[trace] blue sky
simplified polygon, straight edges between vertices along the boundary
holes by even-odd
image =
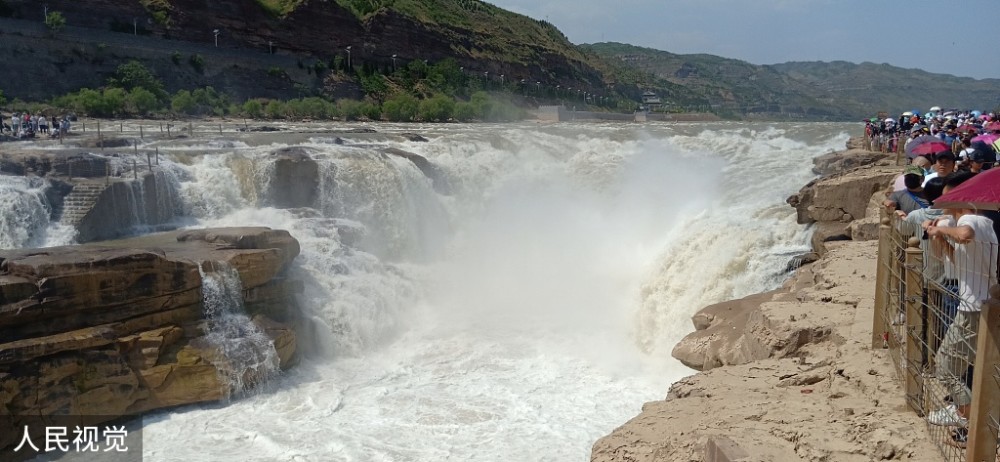
[[[1000,22],[1000,0],[962,0],[958,1],[898,0],[486,0],[500,7],[553,23],[575,44],[608,41],[628,43],[681,54],[702,53],[743,60],[756,64],[771,64],[792,61],[827,61],[842,60],[858,63],[866,61],[976,78],[1000,78],[1000,49],[997,45],[995,29]]]

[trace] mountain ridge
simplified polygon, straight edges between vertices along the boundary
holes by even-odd
[[[873,115],[877,111],[895,112],[938,105],[991,110],[1000,91],[1000,79],[973,79],[873,63],[801,61],[764,65],[702,53],[682,54],[614,42],[575,45],[552,24],[476,0],[199,0],[49,0],[47,11],[60,11],[78,32],[60,43],[60,32],[33,32],[47,46],[40,55],[28,43],[31,37],[17,38],[18,45],[0,48],[0,56],[18,65],[0,67],[0,82],[20,82],[3,90],[7,97],[40,100],[85,87],[101,87],[116,66],[136,58],[163,76],[169,91],[211,85],[238,98],[311,96],[346,97],[365,95],[357,71],[388,73],[415,60],[455,59],[463,72],[486,87],[532,96],[533,104],[585,105],[598,101],[627,99],[638,105],[644,91],[653,90],[665,101],[662,109],[668,112],[711,112],[727,118],[850,120]],[[0,16],[42,27],[37,3],[26,0],[0,0]],[[180,60],[198,60],[191,48],[200,45],[204,56],[227,55],[232,59],[210,60],[202,70],[178,65],[177,52],[165,52],[172,45],[185,52]],[[133,34],[161,40],[158,47],[145,46],[140,54],[125,44]],[[43,83],[18,79],[25,74],[58,76]],[[330,93],[329,74],[338,72],[336,88]],[[85,28],[96,36],[90,41],[80,39]]]

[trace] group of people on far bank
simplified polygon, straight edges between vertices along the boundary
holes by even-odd
[[[0,114],[0,134],[6,133],[13,137],[18,139],[33,138],[40,134],[47,134],[51,137],[56,137],[67,134],[69,132],[71,124],[69,116],[64,114],[61,119],[54,117],[50,118],[42,114],[37,114],[33,115],[28,112],[20,113],[15,112],[8,119]]]
[[[914,156],[888,194],[884,204],[896,213],[898,226],[903,235],[920,236],[923,255],[923,302],[928,314],[923,325],[938,326],[930,331],[934,337],[933,368],[926,373],[937,379],[947,391],[944,405],[928,413],[927,420],[932,425],[952,427],[949,443],[964,448],[967,439],[972,391],[971,371],[975,361],[980,319],[983,305],[990,296],[988,291],[1000,279],[1000,253],[998,243],[1000,232],[1000,212],[953,205],[935,209],[935,200],[993,167],[999,158],[996,143],[1000,143],[1000,125],[994,119],[995,114],[962,113],[961,118],[943,118],[933,115],[929,118],[934,127],[919,123],[910,126],[910,140],[926,135],[940,138],[936,151]],[[960,133],[958,129],[974,120],[978,123]],[[996,140],[991,136],[980,137],[995,130]],[[873,126],[870,121],[865,128],[867,135]],[[916,122],[927,122],[919,117]]]

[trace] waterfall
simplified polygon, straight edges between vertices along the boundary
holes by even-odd
[[[37,177],[4,176],[0,176],[0,208],[3,212],[0,216],[0,249],[6,249],[28,247],[45,247],[69,244],[73,242],[75,235],[74,229],[50,221],[53,213],[53,207],[46,194],[51,185],[48,181]]]
[[[199,263],[199,270],[202,280],[203,307],[208,326],[205,338],[210,345],[218,349],[224,360],[216,364],[223,383],[227,385],[230,395],[237,395],[266,382],[279,372],[279,358],[272,341],[250,318],[244,309],[242,285],[239,274],[232,266],[224,262]]]

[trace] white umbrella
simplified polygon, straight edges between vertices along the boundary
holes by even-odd
[[[941,111],[941,107],[937,106],[935,106],[930,108],[929,112],[934,112],[936,113]]]
[[[910,117],[914,115],[913,112],[909,111],[907,111],[900,114],[903,116]]]

